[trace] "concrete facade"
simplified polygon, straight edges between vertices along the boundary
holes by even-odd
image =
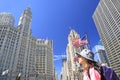
[[[101,38],[107,54],[110,64],[110,65],[115,71],[118,75],[120,78],[120,0],[100,0],[100,1],[93,15],[93,18],[98,31]]]

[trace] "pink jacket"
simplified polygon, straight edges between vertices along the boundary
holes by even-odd
[[[88,75],[87,70],[84,71],[84,75],[83,80],[101,80],[101,76],[98,71],[95,70],[93,66],[92,69],[91,67],[89,71],[90,77],[92,79],[89,79]]]

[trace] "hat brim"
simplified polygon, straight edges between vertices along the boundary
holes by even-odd
[[[74,53],[78,56],[83,56],[78,53]]]
[[[77,56],[81,56],[88,60],[90,60],[96,63],[98,63],[94,60],[90,59],[83,56],[78,53],[76,53]]]

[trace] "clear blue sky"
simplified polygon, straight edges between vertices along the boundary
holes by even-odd
[[[62,64],[61,61],[61,55],[65,55],[67,43],[68,43],[67,37],[70,32],[69,26],[70,27],[73,29],[74,29],[82,36],[87,32],[92,48],[96,45],[100,39],[96,28],[92,18],[92,16],[97,5],[99,1],[100,0],[0,0],[0,12],[8,12],[12,13],[15,18],[15,26],[17,26],[18,22],[22,12],[29,6],[31,9],[33,18],[32,21],[31,27],[32,31],[32,35],[38,38],[47,39],[53,40],[54,50],[54,55],[56,55],[58,60],[56,60],[55,59],[54,64],[56,68],[56,71],[60,74]]]

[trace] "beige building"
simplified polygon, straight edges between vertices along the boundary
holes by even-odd
[[[41,75],[38,75],[38,80],[53,80],[54,75],[52,74],[54,74],[53,63],[53,51],[52,46],[53,48],[52,41],[48,40],[43,40],[37,39],[37,43],[36,46],[37,44],[36,53],[36,71],[39,72],[37,73]]]
[[[120,78],[120,0],[100,0],[100,1],[93,15],[93,18],[98,31],[101,38],[107,54],[110,64],[110,65],[115,71],[119,76]]]
[[[0,64],[0,74],[2,74],[3,71],[8,70],[8,72],[6,75],[0,75],[0,80],[14,80],[19,73],[21,73],[21,79],[24,80],[37,80],[39,76],[40,78],[41,76],[46,79],[40,79],[43,80],[53,80],[53,42],[50,40],[41,40],[36,38],[32,36],[32,31],[30,28],[32,20],[32,14],[30,8],[28,7],[22,14],[20,18],[19,23],[17,27],[14,27],[14,18],[11,14],[7,13],[0,13]]]

